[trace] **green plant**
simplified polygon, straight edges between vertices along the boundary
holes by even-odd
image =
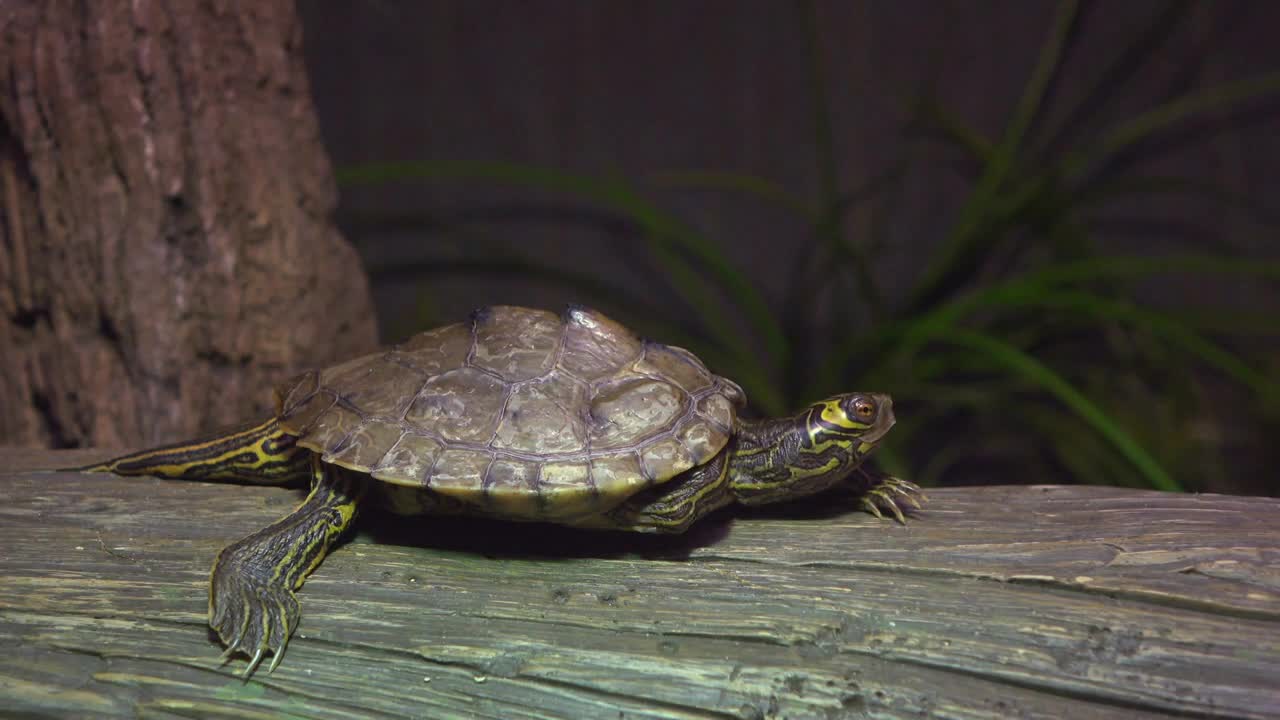
[[[1127,255],[1100,248],[1089,221],[1098,210],[1135,195],[1182,194],[1247,208],[1251,203],[1183,178],[1146,177],[1132,170],[1147,149],[1197,121],[1280,93],[1280,72],[1178,96],[1125,121],[1098,128],[1092,120],[1116,85],[1131,78],[1189,13],[1189,3],[1168,3],[1078,98],[1053,98],[1065,108],[1050,125],[1044,109],[1077,27],[1077,5],[1061,1],[1033,72],[1000,138],[987,139],[925,93],[917,99],[910,133],[916,142],[943,142],[976,167],[966,200],[906,298],[893,299],[877,284],[876,252],[891,239],[892,196],[913,166],[910,156],[863,187],[845,193],[835,165],[824,69],[812,7],[800,4],[807,31],[820,192],[815,200],[797,197],[768,179],[713,171],[667,172],[642,180],[583,176],[549,168],[463,161],[374,164],[341,169],[338,178],[346,184],[425,180],[500,183],[556,193],[624,220],[690,313],[691,322],[665,324],[644,311],[645,301],[596,278],[577,276],[545,260],[478,259],[449,267],[453,271],[533,273],[634,312],[652,335],[693,348],[719,372],[740,381],[759,410],[772,414],[848,387],[887,388],[906,409],[879,460],[888,470],[929,484],[957,467],[1004,465],[1033,478],[1068,476],[1078,481],[1135,484],[1176,491],[1217,465],[1193,425],[1206,422],[1203,376],[1224,378],[1249,392],[1257,417],[1280,417],[1280,382],[1232,341],[1244,330],[1273,343],[1280,327],[1263,316],[1250,321],[1239,313],[1149,309],[1137,299],[1138,284],[1171,275],[1218,276],[1258,281],[1280,279],[1280,262],[1201,254]],[[805,263],[793,271],[782,308],[775,308],[738,269],[725,247],[647,198],[648,188],[712,189],[748,195],[793,212],[813,241]],[[868,213],[870,233],[851,239],[846,224],[856,212]],[[857,297],[873,322],[854,322],[847,305]],[[737,332],[732,318],[744,318],[751,336]]]

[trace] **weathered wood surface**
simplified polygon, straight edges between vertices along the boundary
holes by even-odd
[[[291,490],[23,471],[100,458],[106,453],[0,452],[0,715],[202,717],[764,718],[1280,716],[1280,499],[1175,495],[1107,488],[995,487],[940,491],[907,527],[848,510],[829,499],[768,513],[732,513],[711,518],[689,538],[659,538],[455,520],[399,521],[365,515],[359,534],[327,560],[302,590],[303,623],[279,669],[243,682],[232,674],[243,661],[222,667],[204,624],[206,572],[219,547],[288,511],[300,496]]]

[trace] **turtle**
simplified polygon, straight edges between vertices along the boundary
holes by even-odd
[[[221,549],[210,573],[208,623],[225,646],[223,664],[240,653],[249,658],[242,675],[249,677],[269,653],[273,672],[301,618],[296,592],[367,501],[404,515],[455,514],[639,532],[681,532],[708,513],[730,504],[761,505],[810,495],[837,485],[857,469],[895,423],[891,396],[876,392],[849,392],[819,401],[788,417],[761,419],[742,417],[747,398],[737,383],[713,373],[689,350],[643,339],[601,312],[575,305],[560,313],[516,306],[493,306],[474,311],[467,320],[423,332],[393,347],[328,368],[304,372],[276,388],[274,415],[222,434],[132,453],[74,471],[262,484],[311,483],[307,498],[286,517]],[[870,475],[862,507],[882,518],[881,508],[903,521],[902,507],[919,509],[923,495],[915,484],[892,477]]]

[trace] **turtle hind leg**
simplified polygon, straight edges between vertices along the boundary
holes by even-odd
[[[250,662],[243,675],[250,677],[268,651],[274,655],[269,670],[274,670],[300,617],[295,591],[301,587],[307,575],[318,566],[332,544],[353,521],[359,500],[365,488],[363,478],[339,468],[321,464],[317,456],[312,457],[312,470],[315,480],[310,494],[300,506],[287,516],[223,549],[215,561],[210,578],[209,623],[227,648],[223,656],[224,662],[238,652],[250,655]]]
[[[107,472],[119,475],[151,475],[161,477],[197,480],[226,481],[260,484],[283,484],[310,477],[309,452],[295,444],[296,438],[281,430],[276,418],[264,422],[248,425],[230,432],[195,441],[178,443],[145,450],[115,458],[102,463],[64,469],[76,472]]]

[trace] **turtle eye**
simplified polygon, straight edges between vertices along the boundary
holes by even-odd
[[[872,419],[876,413],[876,406],[874,402],[865,398],[856,398],[853,404],[853,408],[854,416],[860,421],[866,421]]]

